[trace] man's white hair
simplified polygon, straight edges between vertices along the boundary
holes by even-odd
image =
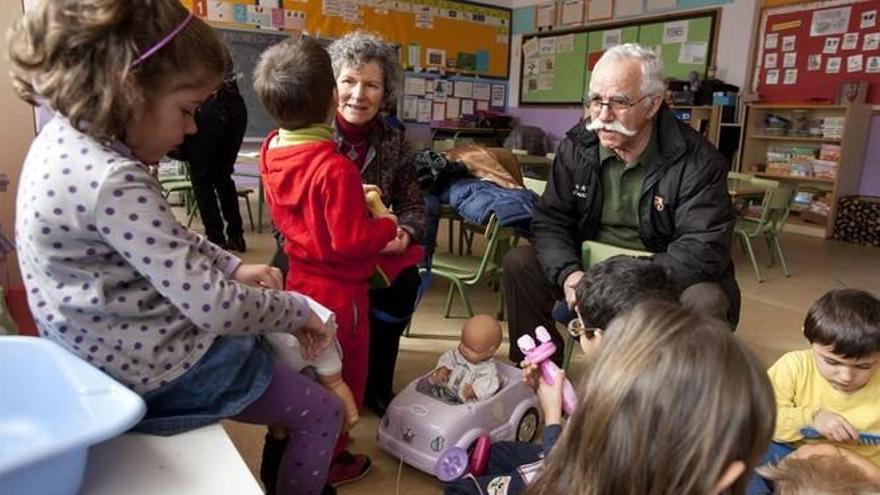
[[[663,73],[663,63],[654,52],[635,43],[626,43],[609,48],[599,59],[593,69],[594,73],[606,64],[624,59],[636,60],[640,63],[642,71],[642,77],[640,90],[642,95],[655,94],[662,95],[666,88],[665,77]]]

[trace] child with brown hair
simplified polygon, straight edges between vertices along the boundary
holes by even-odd
[[[552,450],[534,484],[525,491],[529,495],[608,494],[622,495],[743,494],[749,473],[768,443],[773,427],[774,413],[771,388],[761,364],[730,332],[726,324],[667,302],[646,302],[610,324],[594,366],[578,388],[578,405],[557,445]],[[561,386],[538,391],[561,404]]]
[[[767,465],[757,469],[759,474],[772,482],[775,495],[875,495],[880,492],[880,467],[863,457],[848,450],[828,444],[811,444],[802,446],[775,465]]]
[[[276,363],[260,335],[275,333],[295,334],[309,356],[320,352],[329,342],[328,332],[298,293],[280,291],[280,272],[264,265],[249,265],[179,224],[148,168],[195,131],[194,112],[221,82],[225,69],[223,48],[213,29],[186,10],[178,0],[40,0],[12,29],[8,39],[14,87],[25,101],[48,105],[56,114],[34,140],[23,166],[17,200],[17,250],[31,309],[41,333],[139,393],[147,403],[147,414],[136,430],[169,435],[230,418],[250,423],[278,425],[291,434],[277,478],[280,493],[321,494],[334,442],[342,427],[343,414],[336,397],[292,369]]]
[[[855,289],[836,289],[828,292],[815,302],[809,310],[804,321],[803,332],[810,344],[810,350],[788,352],[767,370],[774,389],[778,413],[773,441],[761,464],[777,462],[801,445],[831,442],[866,458],[880,466],[880,445],[863,445],[859,443],[859,432],[880,434],[880,353],[880,300],[868,292]],[[749,494],[772,493],[771,484],[756,476],[749,488]],[[803,430],[806,426],[815,429],[822,438],[813,440],[805,439]]]
[[[283,41],[263,52],[254,73],[254,88],[264,106],[280,128],[267,137],[261,149],[260,164],[266,197],[275,225],[284,238],[284,249],[289,261],[286,288],[304,293],[335,313],[338,339],[342,350],[342,378],[350,389],[358,408],[363,403],[368,367],[368,355],[370,343],[368,281],[376,265],[380,251],[397,235],[396,216],[386,211],[375,219],[369,214],[359,171],[352,161],[337,150],[330,125],[336,110],[336,84],[329,55],[317,41],[307,38]],[[355,456],[344,450],[348,436],[343,434],[336,446],[334,464],[352,466],[357,475],[345,477],[348,482],[365,476],[371,465],[366,455]]]

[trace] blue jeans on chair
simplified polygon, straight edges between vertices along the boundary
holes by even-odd
[[[771,442],[766,453],[762,457],[756,467],[759,467],[768,464],[775,464],[795,450],[795,448],[789,444],[783,443]],[[756,473],[752,473],[752,477],[746,491],[746,495],[761,495],[772,494],[774,490],[771,482]]]

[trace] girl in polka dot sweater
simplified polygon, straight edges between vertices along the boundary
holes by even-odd
[[[138,392],[147,401],[148,414],[137,430],[170,435],[228,418],[251,423],[281,425],[291,434],[283,452],[266,458],[268,471],[279,474],[267,483],[267,491],[281,493],[322,493],[333,446],[344,422],[340,403],[329,391],[274,360],[262,334],[293,333],[308,356],[317,355],[329,342],[328,331],[299,294],[281,291],[281,273],[265,265],[248,265],[181,225],[174,217],[160,187],[147,169],[196,130],[192,115],[220,83],[225,70],[221,44],[211,28],[191,14],[176,0],[41,0],[11,29],[9,48],[14,86],[24,100],[49,106],[56,114],[35,138],[22,169],[17,199],[17,250],[31,308],[41,333]]]

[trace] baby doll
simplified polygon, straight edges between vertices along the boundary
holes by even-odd
[[[334,336],[332,344],[320,354],[312,359],[308,359],[303,355],[298,340],[292,334],[280,333],[266,334],[266,339],[270,345],[276,358],[285,364],[298,371],[308,367],[314,368],[319,382],[326,388],[338,396],[342,402],[346,413],[346,430],[351,428],[359,420],[359,412],[352,393],[348,386],[342,379],[342,351],[338,341]],[[332,312],[309,297],[305,296],[311,308],[331,333],[335,334],[336,327],[335,318]]]
[[[493,358],[502,340],[502,330],[497,320],[491,316],[479,314],[466,321],[461,330],[461,341],[457,349],[445,352],[440,358],[437,367],[429,377],[429,382],[436,387],[435,391],[445,398],[464,402],[470,400],[483,400],[492,396],[498,389],[500,385],[498,374]]]

